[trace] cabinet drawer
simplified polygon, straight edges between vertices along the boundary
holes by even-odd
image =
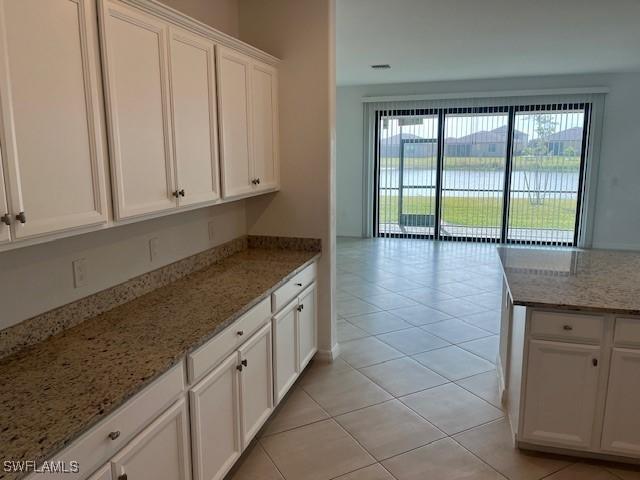
[[[185,387],[184,364],[180,363],[126,403],[119,409],[78,439],[70,446],[55,457],[54,461],[79,462],[80,472],[76,474],[64,473],[64,474],[46,475],[48,479],[68,480],[84,478],[90,472],[101,466],[118,452],[134,437],[171,405],[182,393]],[[38,477],[41,475],[31,475],[29,479]],[[112,433],[115,439],[109,438]]]
[[[317,266],[315,262],[298,273],[272,294],[272,303],[273,313],[277,312],[286,305],[301,292],[309,286],[315,280],[317,272]]]
[[[614,341],[616,345],[623,346],[629,346],[640,347],[640,318],[617,318],[615,322],[615,332]]]
[[[207,343],[188,356],[188,372],[189,382],[192,383],[214,368],[235,349],[236,349],[256,331],[270,319],[271,313],[271,298],[266,298],[242,316],[218,335],[213,338]]]
[[[531,326],[531,335],[535,337],[546,338],[553,338],[571,341],[579,341],[593,343],[600,343],[603,336],[603,317],[592,315],[556,312],[534,311],[532,315]]]

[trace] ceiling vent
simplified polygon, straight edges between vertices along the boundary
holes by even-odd
[[[371,65],[371,67],[372,69],[377,70],[389,69],[392,67],[388,64],[373,64],[375,65]]]

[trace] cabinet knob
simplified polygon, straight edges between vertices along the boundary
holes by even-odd
[[[174,190],[176,191],[172,192],[172,195],[176,198],[180,197],[179,196],[179,192],[178,190]]]
[[[304,306],[302,303],[301,306],[300,304],[297,308],[297,311],[300,312],[303,310]]]
[[[237,330],[237,335],[240,336],[244,335],[244,331],[243,330],[239,330],[238,332]]]
[[[23,211],[19,213],[18,213],[15,218],[23,224],[26,223],[26,219],[25,212]]]
[[[258,184],[257,183],[257,179],[252,179],[251,183],[254,185]]]
[[[121,432],[119,431],[113,431],[109,433],[108,436],[111,440],[116,440],[121,434]]]
[[[597,358],[593,358],[592,361],[593,366],[596,367],[598,366],[598,360]]]
[[[126,473],[124,473],[120,475],[117,478],[117,480],[128,480],[128,477]]]
[[[182,189],[178,191],[178,194],[182,197],[186,196],[185,195],[185,191],[186,190]]]
[[[5,213],[1,218],[0,216],[0,221],[4,223],[5,225],[10,226],[11,224],[11,218],[9,214],[7,213]]]
[[[238,366],[237,364],[236,369],[241,372],[243,369],[243,365],[241,364],[239,365]]]
[[[301,283],[296,283],[295,285],[299,287],[301,287],[304,285]]]
[[[573,329],[574,328],[570,325],[564,325],[563,328],[565,331],[572,331]]]
[[[248,361],[245,359],[241,361],[241,364],[246,367],[247,365],[248,367]]]
[[[260,184],[260,178],[257,178],[256,180],[257,184]]]

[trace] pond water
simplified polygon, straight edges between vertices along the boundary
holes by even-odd
[[[481,196],[485,197],[502,196],[504,185],[504,171],[452,170],[444,170],[443,175],[443,189],[447,196]],[[553,192],[553,198],[575,198],[578,187],[579,172],[543,171],[539,172],[523,171],[512,172],[511,191],[519,195],[524,195],[528,192]],[[403,175],[404,195],[411,196],[430,196],[434,194],[436,179],[436,169],[406,168]],[[380,179],[381,195],[389,194],[397,195],[400,182],[400,169],[396,167],[380,168]]]

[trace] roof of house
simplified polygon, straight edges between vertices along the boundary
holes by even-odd
[[[581,141],[583,134],[583,127],[575,127],[567,129],[552,134],[547,137],[547,141]]]

